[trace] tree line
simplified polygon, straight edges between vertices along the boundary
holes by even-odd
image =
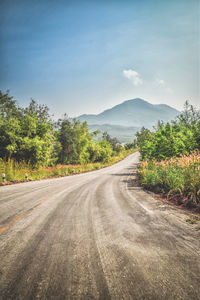
[[[5,94],[0,90],[0,158],[5,160],[12,159],[18,162],[25,161],[33,166],[38,165],[53,165],[58,163],[65,164],[84,164],[92,162],[106,162],[113,156],[118,155],[124,148],[121,146],[116,138],[112,138],[105,132],[100,139],[94,138],[101,132],[97,132],[90,133],[86,122],[81,123],[78,119],[69,120],[65,117],[55,122],[50,116],[49,109],[46,105],[40,105],[35,100],[31,99],[28,107],[24,108],[19,106],[19,103],[10,96],[8,90]]]
[[[170,122],[166,123],[159,121],[156,127],[154,127],[152,131],[144,127],[138,132],[136,133],[136,137],[135,144],[138,147],[142,157],[142,159],[146,160],[155,159],[160,161],[166,159],[173,157],[179,157],[183,155],[188,155],[196,150],[200,150],[200,111],[195,108],[186,101],[185,103],[183,112],[174,120]]]

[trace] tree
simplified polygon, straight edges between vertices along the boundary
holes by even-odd
[[[107,141],[111,146],[114,152],[114,154],[118,154],[121,150],[122,152],[123,147],[120,144],[120,143],[116,137],[112,138],[111,137],[107,132],[104,132],[102,136],[102,139]]]
[[[29,106],[27,108],[23,109],[22,110],[24,114],[25,115],[29,115],[36,116],[38,120],[42,121],[43,122],[50,122],[50,120],[49,109],[47,105],[42,105],[38,104],[35,100],[31,98],[31,100]]]
[[[103,140],[97,141],[92,140],[100,131],[89,133],[88,127],[86,122],[82,123],[75,119],[71,121],[65,116],[63,120],[59,120],[56,126],[51,119],[49,113],[49,108],[45,105],[39,105],[35,100],[31,99],[30,104],[25,108],[21,108],[13,98],[9,96],[9,92],[4,93],[0,91],[0,157],[7,160],[10,158],[18,162],[23,161],[31,163],[33,166],[40,165],[51,165],[57,162],[64,164],[82,164],[92,162],[103,162],[109,159],[115,153],[119,153],[122,147],[116,138],[112,139],[108,134],[104,134]]]
[[[193,106],[189,104],[189,101],[186,101],[184,105],[184,109],[177,117],[177,119],[178,123],[186,127],[190,127],[190,128],[197,125],[200,121],[200,110],[198,110]]]
[[[132,141],[134,142],[129,142],[124,145],[124,147],[127,151],[128,150],[136,148],[136,140]]]
[[[0,115],[1,115],[3,119],[8,119],[12,117],[18,117],[20,113],[19,109],[17,105],[16,100],[13,100],[13,97],[9,96],[9,90],[4,93],[0,90]]]
[[[74,119],[71,123],[68,119],[63,119],[65,120],[60,120],[59,124],[59,128],[58,139],[61,145],[61,150],[59,156],[59,162],[62,163],[80,163],[84,161],[85,160],[87,160],[85,156],[87,156],[86,151],[87,146],[88,144],[92,139],[91,135],[88,130],[88,127],[86,122],[82,123],[78,120]]]
[[[9,96],[7,91],[4,95],[1,91],[0,94],[0,157],[5,159],[12,158],[18,161],[25,160],[23,161],[29,162],[33,165],[40,164],[49,164],[51,160],[51,154],[53,151],[53,146],[55,138],[53,124],[50,120],[48,113],[48,107],[39,105],[33,100],[27,108],[20,108],[12,97]]]
[[[136,133],[137,140],[137,144],[141,153],[143,159],[158,159],[156,160],[168,159],[171,157],[177,157],[183,155],[187,155],[197,149],[200,149],[200,112],[187,102],[186,101],[183,112],[178,116],[176,120],[169,123],[164,124],[163,122],[159,122],[152,132],[150,130],[143,127],[140,131]]]

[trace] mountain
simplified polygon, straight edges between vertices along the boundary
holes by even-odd
[[[142,99],[136,98],[137,99],[128,100],[122,103],[104,111],[101,113],[96,115],[94,114],[87,114],[81,115],[77,118],[81,121],[86,121],[90,125],[104,125],[102,124],[116,125],[132,127],[140,127],[144,126],[150,128],[155,125],[156,125],[158,120],[162,120],[165,122],[170,121],[176,117],[179,113],[179,111],[165,104],[154,105]]]

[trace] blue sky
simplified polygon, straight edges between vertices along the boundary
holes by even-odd
[[[22,105],[28,105],[31,97],[42,103],[46,103],[57,117],[66,112],[69,116],[74,116],[84,113],[98,113],[125,100],[140,97],[154,104],[165,103],[181,110],[186,99],[192,104],[198,107],[200,96],[198,87],[200,82],[199,31],[200,21],[198,0],[154,0],[143,0],[77,1],[12,0],[0,0],[0,88],[4,91],[10,88],[10,93]]]

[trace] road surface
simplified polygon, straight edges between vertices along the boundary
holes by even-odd
[[[88,173],[60,178],[32,182],[0,187],[0,299],[119,299],[182,299],[193,300],[200,299],[200,224],[191,225],[186,222],[188,214],[155,199],[152,194],[142,190],[134,181],[136,168],[139,158],[139,153],[134,153],[122,161],[108,168]]]

